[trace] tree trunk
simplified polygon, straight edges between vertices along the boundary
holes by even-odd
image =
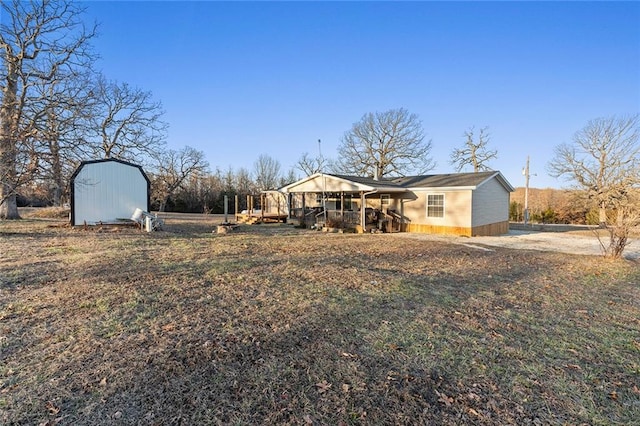
[[[17,101],[17,74],[10,63],[7,70],[7,75],[4,82],[5,86],[2,93],[3,97],[0,107],[0,219],[19,219],[15,189],[17,180],[16,161],[16,146],[17,142],[15,138],[17,129],[17,125],[15,117],[15,112]]]
[[[51,157],[52,179],[54,188],[53,201],[54,206],[58,207],[62,206],[63,173],[62,168],[62,163],[60,155],[60,145],[58,140],[59,134],[54,130],[56,125],[55,117],[50,115],[49,127],[51,132],[50,137],[50,151]]]
[[[0,130],[0,219],[20,219],[17,207],[17,199],[15,191],[16,172],[15,167],[15,153],[10,136],[4,132],[5,125],[5,121],[2,120],[2,130]]]
[[[166,205],[168,201],[169,197],[167,195],[165,198],[164,196],[160,203],[159,208],[159,212],[165,212]]]
[[[5,198],[4,202],[0,206],[0,219],[20,219],[17,207],[17,199],[15,193]]]
[[[601,203],[600,207],[599,208],[599,227],[602,228],[606,228],[607,224],[607,217],[606,208],[604,203]]]
[[[61,207],[63,203],[63,197],[64,187],[65,187],[61,160],[58,153],[58,155],[55,159],[52,167],[54,188],[53,201],[54,206]]]

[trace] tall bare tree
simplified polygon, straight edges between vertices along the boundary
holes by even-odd
[[[327,170],[329,165],[329,161],[323,157],[319,156],[313,157],[305,151],[297,162],[295,167],[299,170],[305,174],[305,176],[310,176],[316,173]]]
[[[38,177],[49,186],[51,199],[55,206],[61,206],[63,199],[63,195],[67,187],[68,180],[78,163],[85,157],[82,141],[85,136],[82,123],[86,120],[86,115],[90,109],[90,100],[88,83],[90,73],[80,71],[65,75],[34,87],[34,93],[37,89],[39,101],[31,102],[27,107],[32,110],[32,117],[37,117],[34,123],[37,130],[33,135],[31,148],[38,159]]]
[[[27,115],[27,107],[33,100],[35,95],[32,87],[60,76],[60,70],[87,67],[91,60],[88,41],[95,35],[95,27],[87,30],[80,19],[83,11],[76,3],[65,0],[54,1],[50,0],[13,1],[3,1],[0,5],[0,89],[2,96],[0,103],[0,218],[14,219],[19,218],[16,199],[16,191],[31,175],[38,168],[26,167],[24,161],[28,159],[28,164],[37,163],[37,156],[29,150],[25,140],[34,137],[36,119]]]
[[[551,175],[557,177],[565,177],[579,188],[585,191],[590,199],[594,200],[599,209],[599,220],[601,227],[607,227],[608,211],[616,211],[615,225],[610,228],[612,242],[609,246],[613,257],[620,257],[628,236],[621,231],[631,228],[627,225],[630,213],[640,207],[634,204],[631,195],[640,187],[640,116],[636,114],[628,117],[617,117],[599,118],[589,121],[586,126],[574,134],[572,144],[562,144],[556,147],[554,157],[547,167]],[[622,249],[616,251],[614,247],[622,245]]]
[[[178,188],[179,188],[190,178],[197,175],[201,175],[207,172],[209,165],[205,158],[204,153],[193,148],[187,146],[178,151],[174,150],[168,150],[155,154],[154,158],[156,162],[156,170],[154,182],[154,192],[158,198],[159,202],[159,211],[163,212],[169,199]]]
[[[589,196],[596,201],[600,209],[600,221],[603,225],[607,219],[606,209],[614,207],[619,200],[624,199],[630,188],[640,184],[640,156],[639,129],[640,119],[638,115],[627,117],[612,117],[590,120],[584,128],[574,134],[572,144],[562,144],[556,147],[554,157],[547,167],[553,177],[564,177],[588,192]]]
[[[490,169],[487,163],[492,159],[497,159],[497,151],[488,149],[487,145],[490,139],[487,126],[480,129],[477,142],[474,139],[474,129],[472,126],[469,130],[465,131],[464,135],[466,139],[465,144],[462,148],[456,148],[451,152],[450,163],[455,166],[458,172],[462,171],[466,166],[471,166],[474,172],[477,172]]]
[[[225,172],[220,171],[222,170],[217,170],[217,173],[220,177],[220,179],[223,183],[223,191],[230,194],[236,192],[236,177],[233,170],[230,165]]]
[[[235,185],[237,192],[241,195],[249,195],[254,193],[256,189],[255,187],[255,183],[252,178],[249,170],[242,167],[238,169],[235,175]]]
[[[290,169],[289,169],[287,173],[280,176],[278,184],[278,187],[282,187],[286,185],[290,184],[298,180],[299,179],[294,169],[292,168]]]
[[[424,173],[434,168],[435,164],[430,155],[432,146],[431,141],[426,141],[421,121],[416,114],[409,113],[406,109],[400,108],[381,112],[367,113],[345,133],[338,148],[339,158],[335,168],[339,171],[346,173],[379,178],[386,176],[401,176],[416,173]]]
[[[254,170],[255,182],[258,191],[270,190],[277,188],[281,175],[281,164],[275,159],[265,154],[261,154],[254,164]]]
[[[130,86],[126,83],[107,81],[104,76],[99,76],[92,90],[94,110],[91,115],[89,125],[94,131],[93,138],[89,141],[94,151],[94,155],[106,158],[118,158],[131,160],[138,156],[152,155],[163,148],[166,138],[166,133],[168,126],[162,119],[164,113],[161,103],[153,100],[151,92],[147,92]]]

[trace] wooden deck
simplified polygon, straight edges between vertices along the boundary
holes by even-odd
[[[273,213],[255,214],[237,214],[236,219],[238,223],[250,224],[265,223],[271,223],[286,222],[288,215],[283,213],[279,214]]]

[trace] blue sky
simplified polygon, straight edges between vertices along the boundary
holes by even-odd
[[[567,183],[547,176],[546,167],[555,146],[567,141],[592,118],[640,113],[640,2],[212,2],[100,1],[87,3],[87,20],[100,23],[100,36],[93,41],[96,52],[101,56],[98,66],[105,76],[150,91],[163,105],[169,126],[169,147],[176,149],[188,145],[205,152],[212,169],[249,168],[262,153],[278,159],[285,170],[293,167],[304,151],[316,155],[320,138],[324,157],[335,157],[342,135],[366,113],[403,107],[420,116],[427,138],[432,139],[436,173],[454,172],[448,158],[453,149],[464,144],[464,130],[489,126],[492,148],[497,149],[499,158],[490,163],[515,186],[525,186],[521,171],[529,154],[531,158],[531,187],[568,187]]]

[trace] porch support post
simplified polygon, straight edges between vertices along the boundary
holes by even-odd
[[[344,191],[341,191],[340,195],[341,199],[341,204],[340,202],[341,208],[340,212],[341,216],[341,221],[343,224],[343,228],[344,226]]]
[[[304,225],[306,229],[307,226],[306,221],[306,216],[305,212],[306,206],[305,200],[306,202],[306,193],[304,192],[302,192],[302,214],[300,219],[301,225]]]
[[[366,203],[365,195],[364,190],[360,192],[361,199],[360,220],[363,233],[366,232],[366,211],[365,213]]]

